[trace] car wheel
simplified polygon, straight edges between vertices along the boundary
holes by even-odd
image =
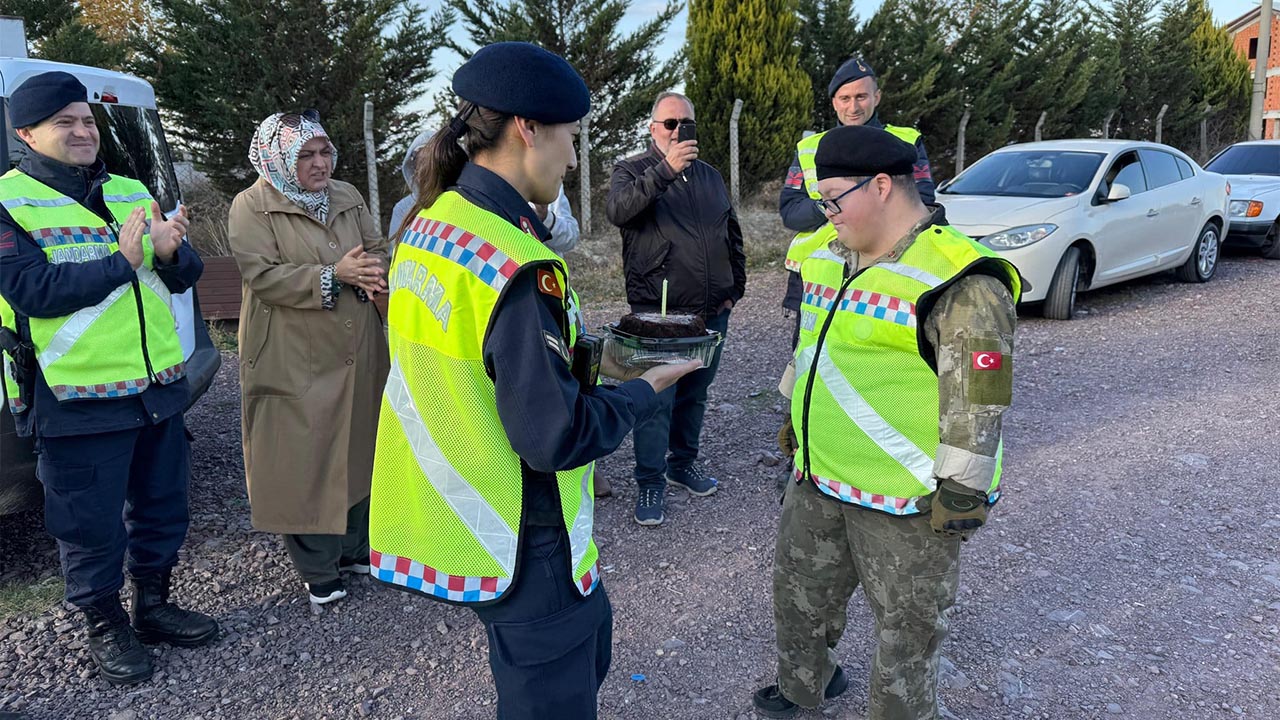
[[[1054,272],[1043,306],[1043,315],[1048,319],[1067,320],[1072,318],[1077,294],[1081,269],[1081,250],[1074,246],[1067,249]]]
[[[1280,259],[1280,223],[1273,225],[1268,233],[1264,242],[1260,249],[1261,256],[1268,259]]]
[[[1217,267],[1221,248],[1220,232],[1217,226],[1212,223],[1207,223],[1202,229],[1191,254],[1187,260],[1177,271],[1177,278],[1183,282],[1196,283],[1206,282],[1213,277]]]

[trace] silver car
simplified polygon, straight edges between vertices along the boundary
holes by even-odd
[[[1280,234],[1277,230],[1277,221],[1280,217],[1280,139],[1236,143],[1221,152],[1206,165],[1206,169],[1227,176],[1231,184],[1230,216],[1231,226],[1225,241],[1229,245],[1255,249],[1268,259],[1280,259]]]
[[[1023,301],[1042,302],[1045,317],[1067,320],[1073,315],[1077,293],[1165,270],[1176,270],[1179,278],[1187,282],[1207,282],[1216,272],[1222,235],[1228,230],[1227,206],[1229,187],[1225,177],[1200,168],[1193,160],[1172,147],[1149,142],[1118,140],[1064,140],[1006,146],[984,157],[941,188],[937,200],[945,206],[949,223],[1009,259],[1030,284]]]

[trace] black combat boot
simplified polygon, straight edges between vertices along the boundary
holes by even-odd
[[[781,693],[778,685],[771,685],[756,691],[753,697],[753,704],[756,713],[767,718],[792,718],[800,712],[801,707],[792,702]],[[837,665],[832,677],[824,691],[824,699],[832,699],[844,693],[848,687],[848,681],[841,667]]]
[[[153,665],[149,654],[139,641],[117,596],[113,595],[97,602],[92,606],[82,608],[87,624],[88,643],[91,655],[102,676],[113,685],[132,685],[149,679],[153,673]]]
[[[170,582],[170,571],[132,580],[133,592],[131,611],[133,626],[140,641],[147,644],[166,642],[174,646],[191,647],[202,645],[212,641],[218,636],[219,626],[214,619],[201,613],[185,610],[168,602]]]

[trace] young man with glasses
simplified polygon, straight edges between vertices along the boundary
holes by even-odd
[[[693,106],[686,96],[668,92],[655,99],[649,126],[652,142],[646,151],[616,163],[607,202],[607,218],[621,230],[627,298],[633,312],[658,312],[667,282],[667,312],[702,315],[708,329],[726,334],[731,309],[744,295],[746,272],[741,230],[722,177],[716,169],[697,159],[697,139],[679,139],[696,127]],[[708,390],[718,367],[722,345],[707,368],[687,375],[660,396],[663,406],[651,419],[636,426],[634,433],[638,495],[635,518],[642,526],[660,525],[664,520],[663,501],[666,483],[683,487],[693,495],[706,496],[717,491],[717,481],[705,473],[696,461]]]
[[[805,259],[800,270],[804,288],[794,385],[781,388],[790,399],[795,471],[785,493],[776,546],[773,587],[779,682],[756,691],[753,702],[758,715],[785,719],[845,692],[849,683],[836,660],[836,646],[845,629],[847,605],[855,589],[862,584],[874,617],[878,645],[870,675],[869,720],[924,720],[938,717],[936,690],[940,647],[949,627],[944,612],[954,603],[959,581],[959,545],[981,527],[1000,493],[1001,417],[1011,402],[1015,304],[1023,284],[1012,265],[947,225],[921,201],[912,176],[915,148],[881,129],[849,125],[827,132],[816,149],[817,207],[832,224],[837,238]]]

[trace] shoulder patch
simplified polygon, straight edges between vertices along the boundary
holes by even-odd
[[[564,341],[560,335],[543,329],[544,340],[548,348],[558,356],[566,363],[570,363],[570,353]]]
[[[539,269],[536,275],[537,283],[539,291],[543,293],[557,298],[563,300],[564,296],[564,292],[555,273],[549,270]]]

